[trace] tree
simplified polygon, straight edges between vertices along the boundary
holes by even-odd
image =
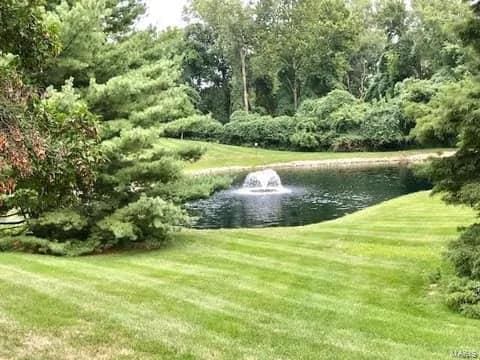
[[[183,160],[196,161],[204,152],[203,148],[193,147],[173,151],[160,146],[158,139],[166,130],[165,123],[174,123],[169,129],[183,131],[185,123],[198,128],[192,131],[204,136],[223,126],[207,116],[201,116],[194,105],[200,100],[195,90],[184,83],[182,64],[187,42],[181,29],[157,32],[152,29],[140,32],[133,31],[132,25],[144,6],[138,1],[49,0],[46,4],[47,14],[42,6],[33,8],[44,16],[36,18],[29,7],[24,9],[13,4],[8,10],[22,9],[30,18],[27,29],[15,28],[23,36],[39,29],[45,32],[44,22],[58,27],[61,52],[48,54],[29,68],[29,58],[24,49],[29,45],[34,55],[44,44],[27,43],[14,48],[10,42],[0,40],[1,51],[15,51],[16,55],[0,55],[0,206],[4,209],[20,209],[28,223],[28,235],[5,240],[12,248],[58,255],[76,255],[136,244],[158,246],[167,240],[171,232],[188,223],[188,218],[179,205],[183,202],[199,196],[207,196],[214,190],[228,185],[228,180],[211,177],[204,181],[183,177],[181,170]],[[54,83],[46,92],[25,83],[18,63],[29,76],[41,69],[43,85]]]
[[[192,100],[195,93],[185,85],[180,83],[181,71],[177,62],[167,59],[163,59],[154,62],[109,79],[105,84],[97,84],[93,78],[86,98],[95,113],[102,115],[105,121],[120,119],[126,119],[134,126],[147,128],[160,125],[180,118],[189,116],[196,113]]]
[[[191,0],[189,7],[189,13],[211,26],[218,36],[218,45],[222,48],[224,53],[234,70],[234,83],[239,80],[241,84],[241,95],[244,111],[250,111],[248,62],[252,51],[253,35],[253,29],[252,8],[249,6],[244,6],[241,0]]]
[[[387,41],[385,47],[377,64],[377,71],[367,94],[367,99],[379,99],[387,96],[391,96],[396,83],[410,77],[419,77],[419,65],[420,61],[419,56],[414,39],[410,35],[408,31],[411,28],[413,20],[403,0],[382,0],[379,5],[379,9],[375,15],[377,25],[384,32]]]
[[[410,32],[420,56],[420,78],[429,78],[439,71],[447,71],[450,69],[456,69],[466,64],[472,56],[470,49],[463,44],[459,35],[458,29],[472,17],[471,12],[467,4],[462,0],[455,0],[447,2],[436,0],[418,0],[413,3],[412,15],[416,21]]]
[[[56,24],[46,21],[43,6],[43,1],[39,0],[20,1],[16,0],[3,0],[0,4],[0,52],[17,55],[24,69],[35,74],[41,72],[44,68],[47,60],[58,53],[59,47]]]
[[[376,17],[376,8],[374,2],[370,0],[357,0],[350,2],[349,7],[360,25],[358,27],[359,32],[349,59],[349,68],[345,78],[345,87],[352,93],[363,100],[366,96],[377,68],[377,64],[383,53],[387,43],[387,39],[384,33],[377,24]]]
[[[42,77],[45,85],[61,86],[68,78],[73,77],[77,87],[87,87],[91,77],[96,77],[96,73],[105,56],[105,52],[109,52],[113,48],[117,48],[118,43],[123,42],[125,37],[132,37],[132,27],[135,22],[145,11],[145,6],[141,0],[72,0],[66,1],[50,0],[48,6],[48,18],[50,23],[54,24],[59,30],[59,37],[62,44],[61,50],[57,56],[49,62],[45,72]],[[138,51],[133,55],[144,54],[144,51]],[[122,58],[116,58],[121,62],[126,60]]]
[[[19,208],[27,218],[36,218],[45,212],[56,208],[76,205],[89,196],[96,180],[96,170],[102,159],[98,146],[99,141],[98,132],[98,118],[89,111],[86,105],[75,92],[70,81],[63,88],[61,93],[50,88],[41,100],[36,100],[34,113],[25,112],[26,121],[33,121],[34,125],[23,125],[24,133],[28,131],[29,136],[22,135],[20,143],[15,135],[7,143],[6,149],[8,153],[12,139],[19,144],[21,151],[18,155],[31,154],[22,162],[23,166],[11,166],[11,175],[16,183],[15,191],[6,199],[8,204],[12,207]]]
[[[442,76],[457,76],[459,72],[465,72],[464,65],[470,61],[471,56],[469,50],[465,48],[461,42],[457,29],[470,18],[471,13],[465,3],[461,0],[455,0],[447,2],[436,0],[432,1],[420,0],[412,2],[412,9],[407,8],[405,2],[401,0],[385,0],[380,2],[380,6],[375,16],[377,24],[384,32],[387,42],[378,63],[377,71],[368,92],[368,98],[381,98],[386,96],[393,97],[396,84],[408,78],[429,79],[436,74],[443,72]]]
[[[104,30],[108,10],[105,5],[105,1],[83,0],[79,0],[70,2],[62,1],[53,11],[49,13],[49,21],[56,24],[59,29],[59,37],[62,44],[62,48],[58,55],[48,63],[48,67],[43,75],[43,81],[46,86],[50,85],[61,86],[68,78],[73,77],[75,81],[75,85],[83,87],[88,85],[92,70],[96,57],[102,50],[107,38],[107,35]]]
[[[127,32],[131,31],[133,26],[138,18],[146,12],[146,8],[143,0],[107,0],[106,7],[111,10],[109,14],[106,18],[106,25],[105,29],[106,33],[117,37],[125,35]]]
[[[33,167],[32,163],[34,158],[43,159],[46,144],[40,134],[40,130],[33,120],[35,115],[28,109],[34,96],[33,90],[25,85],[15,66],[15,57],[3,55],[0,58],[0,136],[0,195],[9,195],[15,192],[18,179],[28,177],[33,174]],[[5,205],[2,200],[1,205]]]
[[[347,69],[347,62],[355,37],[355,20],[343,1],[331,0],[316,1],[312,0],[261,0],[257,5],[256,15],[259,40],[255,54],[257,69],[268,69],[273,76],[278,76],[280,83],[290,91],[294,111],[298,108],[302,95],[307,92],[308,87],[315,95],[324,95],[341,83]]]
[[[19,182],[32,178],[37,170],[43,166],[49,150],[49,139],[43,132],[49,116],[35,107],[40,101],[35,87],[25,84],[24,73],[28,75],[30,81],[44,68],[46,61],[57,53],[59,47],[54,26],[50,26],[46,20],[39,1],[23,2],[6,0],[0,4],[0,154],[0,195],[11,195],[20,187]],[[4,200],[1,205],[6,205]]]
[[[436,181],[436,191],[446,191],[446,201],[467,204],[480,211],[480,183],[478,179],[480,159],[480,144],[478,140],[480,129],[480,82],[477,77],[473,77],[448,87],[431,101],[436,110],[434,118],[430,118],[429,126],[423,128],[427,129],[420,132],[421,136],[432,129],[456,135],[459,148],[455,156],[434,163],[433,176]],[[480,51],[476,36],[480,31],[480,16],[479,5],[477,4],[472,6],[476,15],[465,26],[462,30],[462,35],[467,44],[472,44],[479,55]]]
[[[97,118],[89,112],[85,105],[74,92],[70,82],[65,86],[62,92],[57,92],[51,89],[41,98],[35,93],[36,89],[24,85],[21,78],[8,59],[3,58],[0,65],[0,85],[2,89],[1,105],[0,148],[0,191],[2,205],[7,208],[17,208],[28,218],[34,218],[46,211],[64,206],[70,206],[79,202],[90,193],[96,178],[96,168],[102,159],[98,149]]]
[[[106,9],[110,9],[108,13],[105,17],[105,31],[110,35],[117,37],[123,35],[132,30],[133,26],[139,17],[145,13],[146,8],[144,0],[102,0],[103,3]],[[46,9],[50,12],[54,12],[58,6],[64,3],[72,8],[83,0],[46,0]]]
[[[88,90],[87,99],[92,109],[103,117],[105,127],[101,147],[107,161],[99,170],[99,175],[91,201],[78,212],[81,217],[89,219],[90,226],[85,227],[82,239],[87,245],[87,251],[103,249],[113,246],[127,246],[134,243],[149,243],[156,246],[166,241],[170,233],[187,223],[187,218],[183,211],[170,200],[175,194],[175,183],[182,181],[181,168],[178,155],[157,144],[162,124],[192,115],[196,113],[190,96],[190,89],[180,83],[181,76],[180,59],[174,60],[167,57],[153,60],[110,79],[104,84],[97,84],[93,80]],[[166,186],[170,189],[168,196],[164,195]]]
[[[480,14],[480,1],[476,0],[471,2],[471,6],[474,16],[469,18],[467,23],[462,27],[460,31],[460,35],[465,42],[471,45],[477,52],[480,52],[480,27],[479,22],[480,22],[479,18]]]
[[[448,87],[432,100],[435,116],[427,118],[431,121],[419,130],[432,131],[454,134],[458,145],[458,149],[454,156],[433,162],[429,173],[435,183],[435,192],[442,192],[447,202],[457,204],[465,204],[480,211],[480,144],[479,140],[480,134],[480,82],[478,77],[469,77],[461,82]],[[480,249],[480,226],[476,224],[471,226],[455,241],[450,244],[447,254],[447,258],[453,266],[457,279],[451,280],[448,289],[447,303],[452,308],[472,317],[480,318],[479,306],[480,302],[480,295],[478,291],[478,256]],[[480,11],[478,3],[472,5],[475,15],[461,28],[461,34],[465,42],[472,45],[476,52],[480,54],[478,35],[480,31]],[[426,132],[420,131],[420,135]]]
[[[200,95],[201,100],[198,106],[201,111],[205,113],[211,113],[217,119],[223,122],[228,122],[231,112],[231,101],[230,97],[232,76],[232,68],[221,50],[218,46],[218,37],[211,27],[198,23],[187,26],[185,30],[185,48],[183,62],[183,77],[188,84],[197,90]]]

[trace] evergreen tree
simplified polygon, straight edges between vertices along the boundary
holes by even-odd
[[[465,79],[461,82],[452,84],[442,89],[432,101],[434,109],[433,116],[427,117],[430,121],[421,128],[420,134],[429,134],[433,132],[454,135],[458,145],[458,149],[454,156],[433,162],[430,170],[430,174],[435,183],[435,191],[443,193],[447,202],[457,204],[465,204],[479,211],[480,205],[480,82],[477,76]],[[480,318],[480,295],[478,291],[480,278],[479,265],[480,243],[480,224],[474,224],[464,231],[458,240],[451,242],[447,254],[447,258],[454,267],[455,272],[458,278],[451,280],[448,287],[447,304],[452,308],[461,312],[470,317]],[[462,30],[462,36],[467,44],[471,44],[480,55],[480,49],[478,38],[480,31],[480,7],[477,2],[472,5],[475,15],[468,22]]]
[[[440,101],[436,101],[435,105],[438,110],[426,130],[455,134],[459,148],[455,156],[434,163],[433,176],[436,181],[436,191],[447,191],[446,199],[451,202],[469,204],[480,211],[480,181],[478,177],[480,170],[480,142],[478,141],[480,132],[480,82],[477,76],[448,87],[439,95]],[[467,44],[472,44],[479,55],[480,49],[477,36],[480,32],[480,16],[479,5],[475,4],[473,8],[476,14],[466,25],[462,31],[462,35]]]
[[[145,12],[145,6],[141,0],[73,0],[65,1],[51,0],[48,4],[48,21],[57,28],[62,46],[58,55],[50,61],[42,78],[45,85],[61,86],[68,78],[73,77],[77,87],[87,87],[91,77],[96,77],[96,73],[104,58],[104,54],[109,51],[126,37],[131,35],[135,21]]]

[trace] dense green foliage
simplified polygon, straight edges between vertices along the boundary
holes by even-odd
[[[4,22],[17,11],[19,20],[2,25],[2,30],[16,42],[4,41],[0,43],[0,51],[10,54],[1,56],[0,75],[2,90],[2,126],[0,136],[0,188],[2,210],[16,209],[24,215],[28,229],[27,235],[4,240],[3,248],[33,251],[58,255],[79,255],[118,247],[141,246],[159,246],[168,240],[170,234],[190,222],[180,205],[189,199],[208,196],[212,191],[228,186],[230,179],[210,177],[196,181],[187,180],[181,173],[184,162],[198,161],[204,152],[200,147],[187,147],[172,152],[158,144],[164,123],[192,122],[198,114],[195,105],[197,98],[195,91],[182,82],[181,34],[177,31],[158,33],[152,30],[142,32],[132,31],[132,25],[145,8],[140,1],[102,1],[80,0],[39,2],[32,7],[13,1],[0,5],[0,18]],[[15,37],[14,31],[29,37],[27,42]],[[44,92],[40,86],[53,84]],[[33,84],[26,86],[23,79],[29,79]]]
[[[74,92],[71,83],[67,83],[60,92],[49,88],[43,100],[37,102],[34,117],[30,118],[37,128],[38,133],[33,137],[31,169],[26,175],[17,170],[11,176],[16,179],[16,191],[7,198],[6,202],[9,206],[21,209],[22,213],[31,217],[39,216],[43,212],[52,209],[65,206],[71,206],[86,200],[93,188],[97,177],[97,167],[103,162],[103,157],[99,148],[98,125],[98,118],[88,110],[86,103],[79,98]]]
[[[476,319],[480,319],[480,281],[470,280],[466,278],[455,278],[448,284],[447,289],[448,294],[446,301],[449,307],[459,312],[468,317]]]
[[[184,36],[183,77],[188,84],[197,91],[200,97],[198,104],[198,108],[204,113],[211,113],[215,118],[222,122],[228,122],[231,111],[231,94],[232,70],[222,51],[216,44],[218,40],[218,36],[211,28],[201,24],[191,24],[184,29]],[[210,83],[210,87],[205,85]]]
[[[186,29],[186,75],[200,91],[203,112],[210,112],[223,123],[231,113],[239,109],[273,115],[294,115],[303,100],[324,96],[335,89],[347,90],[356,97],[369,100],[394,97],[396,85],[409,78],[428,80],[440,73],[444,75],[467,69],[473,70],[475,57],[469,49],[463,45],[458,30],[472,18],[466,1],[458,0],[446,2],[439,0],[420,0],[412,2],[410,7],[404,0],[383,0],[379,1],[359,0],[350,1],[334,0],[262,0],[247,4],[241,1],[191,0],[188,13],[193,21]]]
[[[480,166],[480,83],[478,76],[467,76],[460,81],[453,81],[437,86],[430,86],[422,90],[424,99],[418,99],[417,104],[409,109],[417,116],[417,127],[415,131],[419,139],[429,142],[432,138],[440,139],[459,146],[455,156],[434,162],[429,169],[430,176],[435,183],[435,191],[443,193],[446,201],[450,203],[467,205],[478,211],[480,207],[480,184],[479,180]],[[479,278],[480,233],[478,223],[465,230],[460,238],[450,244],[446,257],[451,265],[455,276],[452,281],[449,277],[444,280],[450,283],[447,290],[448,294],[447,302],[452,307],[471,317],[480,318],[480,295]],[[474,16],[462,26],[461,32],[464,42],[480,54],[477,35],[480,30],[480,12],[479,3],[473,4]]]
[[[164,128],[165,137],[213,140],[228,144],[248,146],[259,146],[269,148],[315,151],[325,150],[342,151],[359,151],[397,149],[403,147],[412,142],[410,136],[411,125],[400,102],[387,102],[383,100],[369,103],[358,100],[345,90],[334,90],[321,99],[304,101],[295,116],[283,116],[275,117],[242,111],[237,111],[232,114],[230,121],[225,126],[208,116],[193,116],[168,123]]]
[[[73,234],[51,232],[50,228],[70,228],[69,222],[53,223],[59,217],[46,213],[30,228],[36,236],[48,238],[60,242],[82,240],[85,245],[84,253],[134,244],[153,246],[161,244],[168,240],[169,234],[188,224],[188,218],[177,204],[216,189],[218,182],[213,179],[208,183],[191,188],[189,193],[185,193],[180,160],[194,161],[199,159],[203,153],[202,149],[194,148],[182,149],[176,152],[168,151],[158,144],[162,123],[179,121],[186,116],[192,116],[195,112],[188,89],[179,83],[180,73],[175,59],[158,53],[158,58],[152,58],[140,66],[110,79],[104,84],[91,83],[87,91],[86,98],[92,110],[101,116],[106,130],[99,148],[106,160],[98,169],[99,174],[89,201],[74,209],[81,223]]]
[[[187,12],[190,18],[181,46],[185,54],[182,66],[185,80],[199,92],[198,109],[223,123],[229,122],[221,132],[219,125],[208,139],[229,144],[254,145],[295,150],[331,150],[338,151],[398,149],[413,146],[436,145],[455,146],[455,129],[444,131],[434,127],[438,117],[436,102],[449,101],[455,87],[461,91],[478,71],[478,61],[471,49],[461,41],[466,37],[475,38],[475,31],[469,26],[474,20],[467,1],[457,0],[447,2],[419,0],[408,5],[404,0],[356,1],[328,0],[262,0],[246,4],[239,0],[191,0]],[[177,137],[206,138],[198,133],[199,122],[194,122],[195,131],[167,132],[166,136]],[[237,122],[238,110],[253,114],[248,121]]]
[[[281,148],[288,148],[290,144],[289,136],[293,133],[294,119],[287,117],[281,117],[273,118],[269,116],[262,116],[237,112],[233,114],[232,121],[224,126],[224,130],[221,139],[225,142],[230,144],[268,147]]]
[[[17,56],[23,68],[29,71],[31,75],[36,75],[46,67],[46,62],[58,53],[59,47],[56,24],[46,21],[44,9],[42,7],[44,2],[40,0],[21,1],[15,0],[4,0],[0,5],[0,50],[2,54],[12,54]]]
[[[466,230],[458,240],[454,241],[450,244],[448,256],[456,268],[458,275],[476,280],[480,280],[480,225],[476,224]]]
[[[221,123],[215,120],[211,116],[199,115],[194,115],[183,118],[170,122],[163,127],[163,134],[167,137],[177,138],[184,139],[182,138],[199,139],[205,139],[209,140],[216,139],[222,136],[223,131],[223,127]]]

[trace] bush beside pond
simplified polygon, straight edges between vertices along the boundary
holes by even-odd
[[[433,282],[440,282],[443,286],[445,294],[445,301],[448,307],[468,317],[473,318],[480,319],[480,224],[476,224],[464,229],[459,238],[449,243],[445,257],[448,261],[448,266],[444,273],[440,272],[436,277]]]
[[[216,141],[227,144],[245,146],[259,146],[267,148],[307,151],[336,151],[340,152],[357,151],[402,149],[412,144],[409,134],[412,127],[401,106],[395,102],[380,101],[369,103],[358,100],[346,91],[335,90],[323,98],[306,100],[302,105],[295,116],[285,116],[275,117],[240,111],[233,112],[229,123],[223,125],[209,117],[196,115],[188,118],[178,120],[164,126],[163,132],[166,137]]]
[[[213,192],[228,188],[233,180],[230,176],[202,176],[200,177],[181,177],[177,180],[155,186],[149,191],[150,197],[143,197],[127,206],[114,211],[104,208],[106,204],[94,203],[87,207],[81,207],[74,209],[63,209],[43,213],[40,217],[27,221],[28,226],[17,233],[7,233],[4,229],[0,233],[0,251],[18,251],[59,256],[77,256],[101,252],[111,249],[139,247],[144,248],[157,248],[169,242],[171,235],[184,226],[189,226],[190,220],[181,206],[185,202],[209,197]],[[107,216],[103,214],[112,212]]]

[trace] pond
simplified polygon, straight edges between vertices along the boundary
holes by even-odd
[[[283,185],[282,191],[261,193],[244,191],[243,185],[248,174],[244,173],[237,176],[231,189],[214,194],[211,198],[186,204],[187,211],[195,218],[193,227],[203,229],[234,228],[251,228],[281,226],[297,226],[311,224],[334,219],[391,199],[411,193],[430,189],[431,185],[427,181],[417,178],[409,168],[399,166],[364,169],[292,170],[281,170],[277,171]]]

